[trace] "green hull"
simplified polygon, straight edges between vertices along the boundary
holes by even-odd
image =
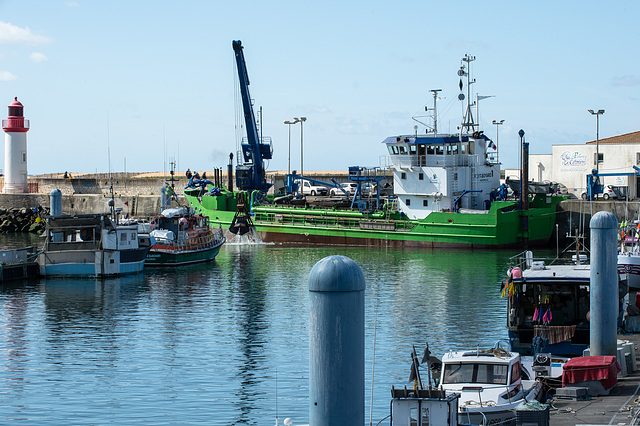
[[[510,248],[546,245],[552,235],[556,217],[556,206],[563,198],[538,194],[531,204],[531,208],[525,211],[515,210],[517,203],[506,201],[494,202],[486,213],[433,212],[423,219],[415,220],[403,218],[398,212],[365,214],[356,211],[325,208],[262,206],[252,206],[254,227],[264,242],[299,243],[315,243],[345,245],[368,245],[414,247]],[[185,198],[195,210],[208,216],[213,226],[229,227],[235,214],[235,198],[231,192],[216,196],[199,196],[199,190],[184,190]]]
[[[180,251],[181,252],[166,250],[155,250],[151,249],[147,255],[145,262],[145,266],[176,266],[183,265],[206,262],[214,260],[219,251],[222,244],[202,250]]]

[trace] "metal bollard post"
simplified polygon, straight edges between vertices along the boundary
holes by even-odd
[[[352,260],[343,256],[333,255],[320,260],[312,269],[309,278],[310,312],[310,340],[310,410],[309,414],[310,424],[316,426],[345,425],[364,425],[364,300],[365,280],[361,268]]]
[[[590,221],[591,237],[590,235],[591,249],[590,288],[590,356],[609,355],[617,355],[617,349],[618,286],[617,259],[617,231],[618,225],[616,217],[610,212],[602,211],[595,214]]]

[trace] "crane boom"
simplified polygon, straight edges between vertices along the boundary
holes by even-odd
[[[265,192],[272,186],[266,180],[264,163],[263,159],[272,159],[272,148],[270,143],[265,143],[261,141],[258,135],[257,125],[254,114],[248,87],[250,85],[243,51],[243,47],[240,40],[235,40],[233,43],[239,80],[247,137],[247,141],[242,143],[243,164],[236,167],[236,184],[239,190],[257,190]]]

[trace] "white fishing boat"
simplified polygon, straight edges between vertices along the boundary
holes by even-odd
[[[626,274],[630,290],[636,291],[640,291],[640,251],[639,240],[637,232],[637,226],[630,230],[623,230],[620,240],[620,244],[618,254],[618,270],[620,274]]]
[[[520,354],[497,348],[487,350],[480,350],[449,352],[442,357],[442,366],[439,387],[448,393],[460,393],[458,416],[459,423],[482,424],[507,424],[511,421],[515,421],[517,407],[522,404],[533,401],[540,395],[542,388],[542,383],[531,379],[532,375],[522,366]]]
[[[99,214],[65,215],[50,216],[46,218],[45,245],[38,257],[40,274],[44,276],[80,276],[95,277],[114,276],[139,273],[143,270],[146,255],[155,242],[148,234],[139,234],[137,224],[121,225],[111,219],[111,215],[107,213]]]

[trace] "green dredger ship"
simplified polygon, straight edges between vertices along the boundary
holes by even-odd
[[[435,125],[424,134],[389,137],[384,142],[388,151],[387,164],[393,175],[393,197],[381,198],[378,190],[375,197],[361,198],[362,185],[369,182],[379,188],[382,178],[376,170],[350,166],[348,178],[359,186],[349,203],[333,197],[334,207],[325,207],[329,199],[323,200],[324,207],[316,206],[309,200],[303,200],[301,205],[295,205],[296,199],[292,196],[268,200],[266,194],[271,185],[266,182],[263,160],[272,158],[271,144],[259,139],[248,89],[249,85],[241,42],[233,41],[248,138],[242,144],[243,163],[236,166],[236,185],[239,191],[230,191],[219,182],[203,184],[198,188],[185,188],[184,195],[194,210],[210,217],[211,224],[235,231],[248,229],[237,225],[252,226],[264,242],[424,247],[504,248],[543,245],[548,243],[554,229],[557,204],[564,198],[545,194],[537,194],[531,199],[525,186],[520,201],[505,201],[506,187],[499,184],[500,166],[491,155],[496,146],[477,127],[473,120],[468,64],[476,58],[468,56],[463,57],[458,75],[467,79],[467,108],[459,135],[438,134]],[[287,194],[296,193],[299,180],[314,180],[293,174],[287,177]],[[525,159],[528,144],[523,143]],[[437,97],[434,90],[434,110]]]

